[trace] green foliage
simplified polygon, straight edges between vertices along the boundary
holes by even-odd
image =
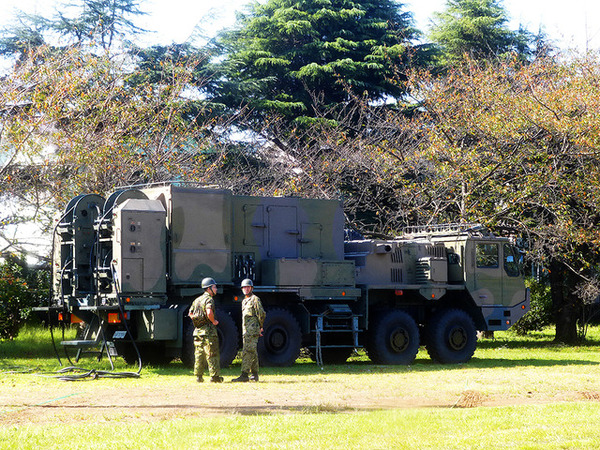
[[[109,50],[118,38],[129,37],[145,31],[135,25],[129,17],[147,14],[139,8],[141,0],[77,0],[66,2],[58,8],[53,17],[46,17],[36,14],[18,13],[13,24],[3,31],[0,37],[0,55],[18,56],[19,60],[23,61],[32,50],[48,45],[53,46],[57,49],[66,49],[74,45],[82,46],[87,45],[89,49],[100,48],[104,50]],[[62,41],[55,38],[58,36],[63,37]]]
[[[192,180],[203,175],[201,150],[207,146],[208,139],[202,126],[211,127],[212,122],[195,123],[202,112],[201,106],[184,97],[194,91],[190,86],[199,82],[195,77],[196,59],[175,57],[149,61],[140,57],[140,68],[136,68],[131,58],[118,58],[110,54],[99,56],[89,54],[78,47],[56,54],[51,48],[41,47],[8,77],[0,81],[4,96],[1,103],[12,110],[3,120],[4,130],[1,148],[15,157],[3,169],[11,175],[5,178],[4,192],[19,193],[21,198],[61,203],[83,192],[107,192],[118,186],[173,179],[178,177]],[[35,64],[36,60],[43,60],[44,64]],[[28,105],[19,109],[13,105]],[[52,193],[48,198],[43,193]]]
[[[533,331],[540,331],[554,323],[551,292],[550,287],[547,283],[530,278],[526,280],[526,285],[530,290],[530,296],[531,307],[530,311],[523,316],[512,328],[517,334],[524,335]]]
[[[445,65],[451,65],[463,61],[466,55],[472,59],[495,59],[513,51],[525,59],[531,55],[529,44],[533,42],[533,37],[523,29],[513,31],[507,28],[508,16],[500,0],[447,0],[445,11],[435,14],[436,21],[430,33],[431,39],[441,47],[441,62]]]
[[[39,306],[49,293],[49,274],[45,271],[28,269],[22,260],[9,256],[0,266],[0,339],[12,339],[16,337],[21,327],[30,316],[32,307]]]
[[[600,105],[597,99],[597,84],[600,79],[600,60],[594,54],[563,60],[540,59],[525,65],[512,61],[487,63],[471,61],[451,71],[441,81],[421,74],[416,82],[427,101],[423,106],[427,113],[421,117],[428,135],[424,151],[415,156],[415,164],[425,182],[410,183],[417,199],[422,191],[435,200],[438,214],[469,222],[482,222],[493,229],[524,237],[529,244],[527,257],[549,268],[556,282],[552,284],[553,303],[557,314],[557,340],[570,340],[576,337],[576,323],[580,316],[577,286],[597,279],[597,266],[600,261],[600,214],[599,153]]]
[[[313,107],[317,98],[324,107],[340,106],[351,99],[350,91],[374,100],[388,96],[401,97],[405,91],[403,85],[392,81],[420,52],[411,42],[418,34],[411,26],[412,20],[409,13],[401,12],[401,5],[391,1],[308,0],[300,2],[288,0],[270,0],[265,3],[254,3],[246,14],[241,15],[235,29],[221,33],[216,40],[216,52],[224,59],[214,68],[219,75],[209,91],[214,101],[235,109],[246,103],[260,120],[269,113],[279,114],[290,120],[303,117],[313,118],[316,114]]]
[[[129,17],[133,16],[146,15],[138,8],[142,0],[80,0],[69,3],[61,8],[52,22],[52,30],[75,41],[76,44],[93,43],[104,49],[109,49],[116,38],[133,35],[142,31]]]

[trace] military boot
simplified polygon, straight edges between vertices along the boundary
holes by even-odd
[[[200,383],[203,382],[203,377],[201,376],[197,376],[196,379],[196,381]]]
[[[210,381],[216,383],[220,383],[224,381],[223,377],[219,376],[212,376]]]
[[[259,377],[258,372],[252,372],[252,373],[249,378],[252,381],[258,382],[259,381]]]
[[[247,372],[241,372],[241,375],[237,378],[232,379],[232,382],[247,382],[250,380]]]

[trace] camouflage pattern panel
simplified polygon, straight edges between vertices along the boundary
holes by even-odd
[[[167,210],[167,225],[170,238],[170,282],[176,286],[197,286],[204,277],[213,277],[219,284],[231,283],[232,275],[231,243],[232,237],[232,196],[230,191],[181,187],[171,185],[166,187],[143,189],[150,198],[159,199]]]
[[[433,244],[427,241],[405,240],[391,240],[387,241],[373,240],[363,240],[345,242],[346,259],[353,260],[356,265],[356,284],[375,286],[414,285],[446,284],[448,280],[448,267],[445,247],[440,244]]]
[[[328,261],[313,259],[283,259],[278,259],[264,260],[261,265],[261,285],[267,286],[354,286],[354,265],[353,261]]]
[[[301,232],[299,237],[300,249],[300,257],[305,258],[320,258],[328,260],[344,260],[344,233],[345,219],[341,202],[336,200],[314,199],[298,199],[299,205],[299,228]]]
[[[343,260],[343,234],[344,218],[340,202],[332,200],[311,200],[296,198],[235,196],[233,200],[233,224],[234,280],[249,278],[259,282],[262,273],[267,273],[265,269],[259,270],[263,261],[282,258],[291,258]]]
[[[161,202],[157,200],[128,199],[113,209],[114,228],[113,241],[113,259],[121,293],[128,294],[160,295],[166,293],[166,241],[167,237],[166,226],[166,212]]]
[[[286,197],[257,197],[235,196],[233,206],[235,229],[234,252],[254,251],[260,259],[275,258],[304,258],[343,259],[343,236],[344,218],[340,202],[334,200],[290,198]]]
[[[78,196],[71,200],[65,209],[62,219],[56,228],[53,270],[53,277],[55,297],[57,300],[72,296],[78,298],[79,304],[87,304],[87,295],[95,293],[95,284],[93,274],[95,259],[93,253],[95,241],[94,222],[101,213],[105,198],[95,194],[87,194]]]
[[[178,329],[178,311],[174,309],[166,309],[158,309],[142,311],[134,316],[136,320],[137,342],[147,342],[161,340],[176,340]]]

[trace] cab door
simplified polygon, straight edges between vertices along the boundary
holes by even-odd
[[[471,291],[474,299],[479,305],[493,305],[502,303],[502,298],[503,268],[501,264],[501,246],[499,242],[483,241],[477,241],[475,244],[472,265],[474,271]]]
[[[505,306],[513,306],[522,302],[526,297],[526,291],[524,281],[521,273],[519,260],[520,256],[518,250],[507,242],[502,244],[503,250],[503,293],[502,304]]]

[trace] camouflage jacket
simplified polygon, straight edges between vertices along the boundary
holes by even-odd
[[[248,297],[245,297],[242,302],[242,328],[243,334],[256,335],[260,335],[260,330],[263,326],[266,315],[259,297],[253,294]]]
[[[214,315],[215,309],[214,300],[207,291],[204,294],[194,300],[190,308],[191,313],[195,328],[194,332],[194,336],[212,334],[213,331],[216,332],[216,327],[209,321],[208,316],[207,309],[212,309]]]

